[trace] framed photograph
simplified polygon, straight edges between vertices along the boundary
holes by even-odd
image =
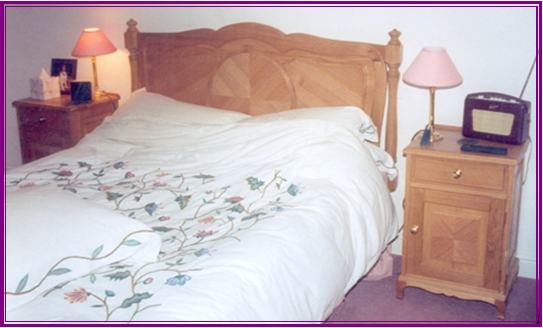
[[[52,59],[51,68],[51,76],[58,76],[59,78],[60,90],[61,94],[70,94],[70,82],[76,79],[77,65],[77,59]]]

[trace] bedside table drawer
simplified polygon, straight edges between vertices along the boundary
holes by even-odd
[[[27,146],[42,145],[58,148],[57,151],[63,149],[68,148],[72,145],[72,140],[70,134],[66,131],[59,130],[53,129],[45,129],[41,126],[37,125],[33,126],[27,125],[29,126],[22,126],[20,130],[20,134],[22,138]]]
[[[19,109],[19,116],[20,124],[24,126],[31,126],[34,131],[40,130],[45,132],[51,130],[61,130],[68,131],[70,127],[70,114],[64,111],[52,110],[34,107],[25,107]]]
[[[470,188],[487,189],[497,191],[502,191],[505,187],[505,183],[506,167],[499,165],[491,165],[475,163],[465,161],[443,160],[439,160],[422,157],[414,157],[413,176],[415,180],[432,183],[442,183],[462,186]]]

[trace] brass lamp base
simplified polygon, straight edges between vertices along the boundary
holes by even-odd
[[[421,139],[421,145],[427,144],[425,145],[427,145],[432,143],[438,141],[445,139],[442,134],[436,131],[435,131],[433,126],[427,125],[425,129],[419,132],[416,136],[416,138]],[[427,130],[430,130],[430,135],[428,139],[423,142],[422,139]]]
[[[430,142],[434,142],[439,141],[444,139],[443,135],[438,132],[434,131],[431,133]]]

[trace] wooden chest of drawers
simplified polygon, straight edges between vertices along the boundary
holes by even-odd
[[[397,284],[397,298],[403,299],[404,287],[413,286],[433,292],[470,300],[479,300],[494,304],[498,310],[498,318],[504,319],[507,296],[518,273],[518,261],[516,251],[524,159],[529,143],[517,146],[479,141],[478,144],[506,147],[509,153],[505,156],[462,152],[458,143],[462,136],[459,128],[441,126],[436,128],[445,138],[428,146],[419,146],[420,140],[415,140],[403,151],[407,157],[406,188],[402,259],[402,271]]]
[[[23,164],[51,154],[60,150],[72,147],[85,135],[90,132],[100,124],[106,116],[112,115],[118,106],[119,95],[114,94],[108,94],[89,103],[75,104],[71,103],[69,95],[44,101],[28,98],[13,102],[13,106],[16,107],[17,113],[22,159]]]

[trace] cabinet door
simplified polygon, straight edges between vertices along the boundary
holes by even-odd
[[[413,231],[407,236],[408,241],[407,260],[407,273],[421,276],[495,290],[499,288],[499,282],[503,275],[501,271],[503,258],[502,245],[505,201],[488,197],[431,190],[420,188],[411,188],[407,212],[406,229]]]

